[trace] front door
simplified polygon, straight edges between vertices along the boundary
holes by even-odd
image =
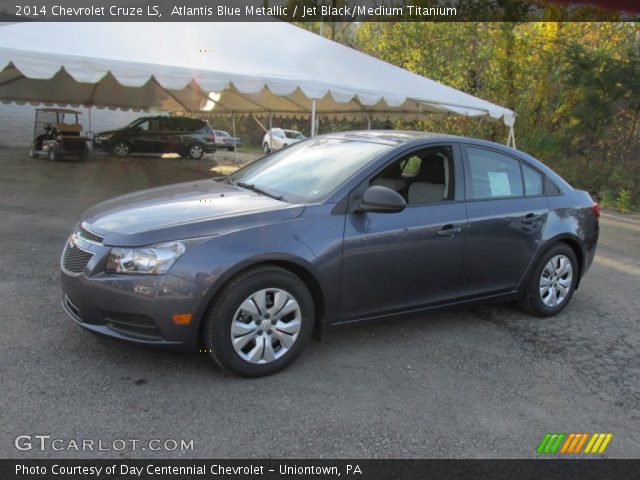
[[[134,151],[142,153],[159,153],[163,151],[162,145],[163,141],[160,122],[156,119],[148,119],[136,125],[132,134],[133,146]]]
[[[347,213],[343,249],[343,264],[341,290],[341,320],[346,321],[409,310],[444,302],[458,296],[460,273],[464,251],[466,215],[463,197],[462,165],[458,145],[439,145],[412,152],[393,162],[369,180],[365,186],[380,185],[393,189],[405,197],[408,205],[403,211],[395,213]]]

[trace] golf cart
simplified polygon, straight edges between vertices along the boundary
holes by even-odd
[[[89,137],[81,136],[82,126],[77,119],[81,112],[69,109],[51,108],[37,108],[36,112],[33,142],[28,154],[32,158],[37,158],[44,153],[50,161],[58,161],[64,158],[72,158],[85,159],[88,154],[88,145]]]

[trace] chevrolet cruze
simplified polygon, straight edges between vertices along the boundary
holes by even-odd
[[[575,189],[539,161],[522,152],[492,142],[422,133],[366,131],[322,135],[268,155],[227,177],[211,178],[136,192],[101,203],[85,212],[69,237],[61,257],[63,308],[83,329],[139,344],[205,351],[224,369],[243,376],[261,376],[279,371],[296,358],[314,332],[318,335],[328,326],[421,312],[479,301],[518,301],[526,311],[539,316],[553,316],[565,308],[592,262],[598,238],[599,207],[585,191]]]

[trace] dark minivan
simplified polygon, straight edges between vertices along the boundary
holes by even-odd
[[[216,151],[215,134],[207,122],[200,119],[183,117],[155,116],[136,119],[126,127],[117,130],[101,132],[94,139],[94,148],[99,151],[105,151],[124,158],[131,153],[176,153],[182,156],[200,160],[205,153],[212,153]]]

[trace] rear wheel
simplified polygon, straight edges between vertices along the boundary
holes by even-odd
[[[267,265],[251,269],[235,277],[221,290],[208,313],[203,328],[203,339],[206,350],[215,361],[226,370],[245,377],[255,377],[273,374],[288,366],[300,353],[311,336],[314,320],[313,300],[306,286],[297,276],[281,268]]]
[[[128,156],[130,153],[130,149],[131,151],[130,145],[126,142],[122,141],[117,143],[113,146],[113,153],[117,156],[122,158]]]
[[[234,149],[234,147],[227,147],[228,152],[229,151],[233,151]]]
[[[53,148],[49,148],[47,155],[49,160],[55,162],[62,160],[62,155],[57,149]]]
[[[576,256],[572,249],[567,244],[556,244],[544,253],[538,261],[532,272],[527,289],[525,298],[520,305],[530,313],[543,317],[553,316],[566,307],[570,300],[577,284],[579,271]]]
[[[188,154],[189,158],[198,160],[202,158],[204,155],[204,149],[202,145],[197,143],[191,145],[188,149]]]

